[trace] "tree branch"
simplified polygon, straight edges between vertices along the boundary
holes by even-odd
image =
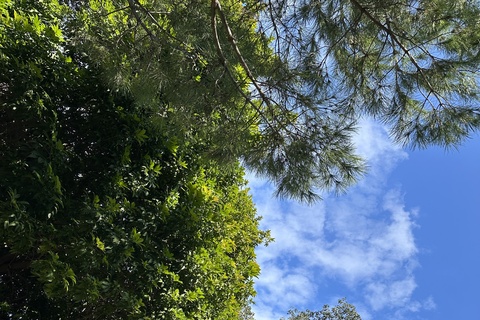
[[[188,49],[188,46],[184,43],[164,30],[161,26],[146,8],[141,5],[137,0],[128,0],[129,6],[134,17],[137,22],[144,30],[152,40],[161,43],[161,39],[156,35],[152,33],[152,32],[146,25],[138,13],[137,8],[141,9],[144,13],[148,15],[149,17],[158,28],[169,37],[177,42],[181,44],[181,46],[171,46],[175,49],[184,53],[188,56],[192,54]]]
[[[235,78],[231,72],[228,66],[227,60],[223,52],[218,34],[216,14],[218,9],[221,13],[221,17],[222,21],[226,27],[229,37],[229,41],[234,41],[233,43],[236,48],[236,54],[240,56],[241,63],[245,70],[247,74],[247,76],[254,85],[259,92],[263,101],[269,106],[270,105],[269,101],[263,92],[254,78],[241,54],[236,44],[230,29],[228,26],[225,16],[221,8],[221,6],[218,0],[212,0],[211,5],[211,25],[213,33],[218,57],[223,66],[232,82],[236,84],[237,89],[240,93],[245,99],[254,109],[262,118],[268,126],[273,127],[258,106],[255,105],[250,97],[246,94],[242,88],[240,88]]]
[[[253,75],[239,49],[235,39],[229,25],[224,12],[219,1],[220,0],[212,0],[211,4],[212,8],[212,26],[214,30],[215,40],[216,40],[217,52],[221,54],[222,52],[219,41],[218,34],[216,26],[216,13],[218,12],[220,16],[222,23],[227,31],[228,39],[240,63],[245,71],[247,76],[254,86],[258,92],[260,96],[262,101],[267,105],[267,107],[271,108],[271,104],[270,100],[263,91],[262,89]]]
[[[430,91],[436,98],[441,106],[443,105],[442,101],[443,99],[436,91],[433,86],[428,79],[423,70],[415,59],[410,52],[397,37],[393,30],[382,23],[375,17],[364,7],[356,0],[351,0],[351,3],[356,7],[372,21],[376,25],[382,30],[385,31],[392,40],[394,42],[398,45],[403,52],[404,52],[420,74],[424,79],[427,86]]]

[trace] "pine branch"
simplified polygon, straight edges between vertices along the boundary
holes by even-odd
[[[263,92],[256,80],[253,76],[239,50],[232,33],[229,27],[224,13],[218,0],[212,0],[211,5],[211,25],[214,37],[217,54],[228,75],[232,82],[236,84],[237,90],[262,118],[267,125],[273,129],[272,125],[264,115],[262,111],[242,89],[231,72],[224,54],[221,45],[218,33],[216,15],[219,10],[222,22],[227,30],[229,40],[232,44],[242,66],[246,72],[248,77],[258,91],[264,103],[270,107],[270,101]]]
[[[191,49],[189,51],[188,45],[178,39],[163,29],[161,25],[156,20],[152,15],[149,10],[144,7],[138,0],[128,0],[129,6],[134,17],[137,22],[153,41],[160,43],[163,41],[156,35],[152,32],[144,22],[141,16],[138,14],[137,9],[142,10],[152,21],[160,30],[170,38],[176,42],[180,43],[180,46],[171,46],[175,49],[184,53],[187,57],[192,55]],[[199,56],[199,54],[195,52],[194,56]]]
[[[219,1],[220,0],[212,0],[212,14],[214,14],[218,11],[222,22],[227,32],[228,39],[239,61],[246,73],[248,78],[252,83],[259,94],[261,98],[269,108],[271,108],[271,104],[270,100],[263,91],[256,79],[253,75],[246,62],[242,54],[241,53],[236,41],[230,28],[224,12]],[[218,35],[216,39],[218,41]]]
[[[396,43],[409,59],[423,78],[427,86],[430,91],[435,97],[439,103],[440,108],[443,104],[444,98],[440,96],[428,79],[423,70],[418,63],[411,53],[409,49],[404,46],[404,45],[398,38],[391,28],[387,27],[386,25],[381,22],[375,17],[364,7],[356,0],[351,0],[352,4],[356,7],[372,21],[376,25],[382,30],[386,32],[389,37]],[[434,105],[431,101],[430,103],[434,108]],[[427,98],[428,102],[430,100]]]

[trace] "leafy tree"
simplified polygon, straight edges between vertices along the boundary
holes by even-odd
[[[345,299],[338,300],[338,306],[330,307],[326,304],[321,311],[312,311],[308,310],[304,311],[299,311],[295,309],[289,311],[289,318],[282,318],[282,320],[361,320],[361,318],[356,311],[354,306],[348,303],[347,303]]]
[[[244,186],[243,171],[236,161],[225,167],[202,156],[209,144],[192,128],[176,131],[176,123],[167,116],[176,110],[165,110],[166,114],[159,115],[143,108],[129,95],[114,91],[106,85],[99,66],[72,38],[76,21],[71,20],[73,9],[54,1],[11,1],[1,3],[0,62],[0,87],[0,210],[2,247],[0,251],[0,303],[2,319],[136,319],[235,319],[247,300],[254,294],[253,279],[259,272],[253,248],[268,239],[267,233],[260,231],[253,203]]]
[[[253,320],[255,319],[255,315],[253,311],[252,310],[251,305],[252,301],[247,301],[240,311],[238,319],[241,320]]]

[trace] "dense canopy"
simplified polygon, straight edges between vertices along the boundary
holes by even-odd
[[[70,9],[52,1],[3,3],[0,66],[1,72],[0,207],[2,248],[0,258],[0,289],[2,318],[23,319],[123,319],[127,318],[156,319],[233,319],[254,293],[252,279],[260,273],[253,248],[268,239],[268,235],[258,229],[258,221],[252,201],[244,186],[243,171],[235,160],[225,167],[204,156],[208,152],[207,130],[192,126],[180,129],[168,115],[177,111],[173,108],[155,112],[141,104],[129,93],[117,92],[105,82],[102,66],[75,44],[72,27],[77,21],[69,21]]]
[[[158,319],[235,319],[254,294],[252,279],[260,274],[253,248],[269,240],[268,233],[259,230],[256,212],[243,180],[243,166],[273,181],[278,195],[313,201],[321,190],[344,190],[364,169],[363,161],[355,153],[351,138],[358,120],[367,114],[387,124],[395,140],[413,146],[456,145],[480,127],[478,80],[480,7],[476,1],[440,0],[416,1],[331,0],[327,1],[285,0],[212,0],[208,3],[195,0],[9,0],[0,2],[0,235],[3,245],[0,251],[1,316],[14,319],[127,318]]]

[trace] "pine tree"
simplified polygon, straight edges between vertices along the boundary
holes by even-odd
[[[302,198],[307,190],[306,186],[342,186],[359,172],[360,167],[354,162],[340,159],[352,159],[349,141],[352,129],[361,116],[371,116],[388,125],[393,137],[397,142],[414,147],[426,147],[430,145],[456,146],[480,127],[478,76],[480,54],[479,9],[478,2],[445,0],[427,1],[391,1],[347,0],[332,1],[278,0],[268,2],[261,16],[259,30],[267,37],[274,39],[272,43],[275,55],[283,66],[268,75],[260,76],[264,92],[273,92],[270,99],[286,110],[295,113],[293,127],[301,131],[291,142],[283,145],[284,152],[270,148],[271,162],[255,160],[251,165],[272,176],[279,184],[281,193],[292,189],[287,181],[294,181],[299,184],[294,193]],[[285,155],[290,155],[288,146],[299,144],[300,156],[292,163],[301,163],[299,168],[285,160]],[[289,187],[282,190],[283,182]],[[337,138],[344,144],[335,143]],[[286,175],[275,176],[281,172]]]
[[[309,201],[318,199],[318,192],[325,189],[343,190],[363,172],[363,162],[355,153],[351,140],[359,118],[369,115],[388,125],[394,138],[399,142],[414,147],[424,147],[435,144],[447,147],[457,145],[479,127],[478,86],[479,35],[478,28],[479,6],[473,1],[368,1],[364,0],[316,1],[295,0],[249,1],[212,0],[209,5],[195,1],[96,1],[79,9],[89,19],[78,41],[88,45],[102,63],[109,79],[117,88],[131,93],[138,103],[160,113],[169,108],[180,110],[177,128],[196,126],[199,132],[208,127],[205,137],[211,142],[208,154],[226,162],[241,158],[248,168],[270,179],[277,187],[277,194]],[[211,122],[215,122],[215,131],[210,130]]]

